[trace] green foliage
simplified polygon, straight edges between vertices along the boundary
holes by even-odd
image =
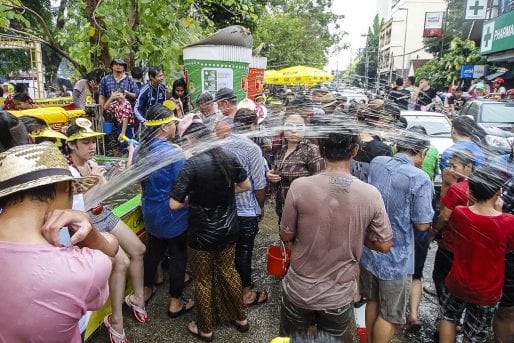
[[[431,84],[437,89],[446,89],[453,80],[457,81],[460,77],[460,73],[462,65],[469,64],[485,64],[485,59],[480,54],[480,49],[476,46],[474,41],[468,40],[463,40],[459,38],[454,38],[450,44],[448,50],[443,57],[432,60],[416,70],[416,79],[418,80],[422,77],[429,77]]]
[[[296,65],[304,65],[316,67],[322,67],[327,63],[329,49],[340,44],[344,32],[332,34],[328,30],[329,24],[334,24],[342,17],[329,11],[332,2],[324,0],[313,1],[309,0],[292,0],[288,1],[277,1],[274,7],[260,17],[257,29],[253,33],[255,47],[263,44],[262,54],[268,58],[268,69],[279,69]]]

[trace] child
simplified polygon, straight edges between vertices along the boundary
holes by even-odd
[[[463,329],[464,337],[463,342],[486,342],[488,333],[497,304],[502,294],[505,269],[505,254],[508,249],[514,249],[514,215],[499,212],[495,207],[498,198],[501,194],[502,179],[497,170],[489,167],[480,167],[468,178],[470,197],[474,199],[474,204],[469,207],[457,206],[452,213],[449,223],[449,227],[453,235],[458,238],[453,241],[454,262],[446,279],[442,305],[443,318],[440,324],[440,343],[455,342],[456,327],[465,310]]]
[[[120,143],[121,151],[123,154],[128,152],[128,144],[124,138],[127,137],[130,139],[135,138],[135,120],[132,108],[130,102],[126,99],[124,90],[120,89],[115,89],[105,104],[106,112],[112,114],[117,122],[117,138]]]

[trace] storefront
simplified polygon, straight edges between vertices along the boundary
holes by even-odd
[[[514,62],[514,11],[509,12],[486,22],[483,27],[482,34],[481,47],[480,51],[482,55],[486,56],[488,62]]]

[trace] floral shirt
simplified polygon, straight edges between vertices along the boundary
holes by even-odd
[[[7,95],[7,96],[4,100],[3,110],[16,110],[16,107],[13,100],[14,94],[15,93]],[[33,101],[30,97],[27,102],[29,104],[33,104]]]
[[[119,124],[121,124],[124,118],[128,118],[128,125],[134,125],[135,121],[133,111],[130,102],[125,99],[113,101],[106,111],[113,114]]]
[[[275,160],[275,172],[281,176],[281,180],[279,186],[280,196],[276,199],[283,203],[286,197],[289,188],[291,184],[296,178],[308,176],[316,174],[323,170],[325,166],[323,158],[320,155],[319,148],[315,145],[306,141],[302,141],[291,154],[286,157],[285,156],[287,149],[287,144],[284,145]]]

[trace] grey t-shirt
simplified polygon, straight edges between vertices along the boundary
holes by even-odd
[[[292,251],[291,266],[281,285],[289,300],[299,307],[312,310],[336,309],[352,303],[358,280],[357,270],[365,240],[384,242],[392,239],[392,231],[381,195],[376,188],[346,174],[323,172],[314,176],[299,178],[293,182],[286,198],[281,224],[281,232],[295,234],[295,241]]]

